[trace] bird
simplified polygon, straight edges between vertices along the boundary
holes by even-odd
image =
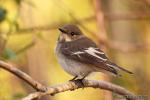
[[[64,70],[69,74],[73,76],[74,76],[72,80],[80,79],[82,80],[92,73],[95,72],[101,72],[105,74],[110,74],[116,76],[122,76],[118,73],[121,71],[123,71],[130,74],[132,74],[134,73],[114,63],[110,60],[109,59],[103,51],[97,46],[95,42],[94,42],[89,38],[83,34],[83,33],[79,28],[79,27],[73,24],[67,24],[63,26],[59,28],[58,28],[60,32],[56,45],[55,51],[58,61]]]

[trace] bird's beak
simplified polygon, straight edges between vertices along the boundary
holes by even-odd
[[[61,33],[58,40],[61,41],[71,41],[71,39],[68,35],[66,30],[62,28],[58,28]]]
[[[59,31],[63,33],[67,33],[66,32],[64,29],[60,28],[59,27]]]
[[[65,41],[65,34],[63,33],[67,33],[63,30],[65,29],[59,28],[58,29],[61,33],[59,36],[58,41],[62,41],[61,42]]]

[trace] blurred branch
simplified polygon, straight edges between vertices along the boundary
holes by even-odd
[[[150,13],[137,12],[133,12],[131,13],[127,13],[119,14],[121,13],[116,14],[118,13],[115,14],[111,13],[113,14],[109,13],[106,13],[104,14],[107,19],[111,21],[122,20],[150,20]]]
[[[109,40],[111,41],[103,41],[104,45],[109,48],[120,51],[121,52],[125,53],[129,52],[133,52],[145,50],[145,51],[150,49],[150,42],[144,43],[135,43],[137,44],[129,43],[121,43],[117,41],[113,41]]]
[[[3,52],[5,47],[5,41],[1,35],[1,32],[0,35],[0,56]]]
[[[97,26],[98,24],[99,32],[95,35],[97,35],[100,41],[100,45],[101,43],[103,45],[102,41],[106,41],[107,40],[107,36],[105,27],[105,23],[104,20],[105,22],[104,15],[104,14],[102,10],[101,4],[101,0],[93,0],[93,2],[95,9],[95,15],[97,22]]]
[[[150,6],[150,0],[144,0],[149,6]]]
[[[103,15],[107,18],[106,19],[113,21],[118,20],[134,20],[145,19],[143,20],[147,19],[150,20],[150,14],[139,13],[135,13],[121,14],[113,14],[107,13]],[[28,28],[22,28],[18,29],[15,33],[19,33],[24,32],[24,33],[31,32],[46,31],[56,29],[60,26],[64,24],[65,23],[57,23],[53,24],[44,26],[39,26]],[[70,14],[73,20],[74,21],[72,21],[68,23],[79,24],[84,23],[84,22],[93,20],[97,17],[93,15],[94,16],[90,16],[86,18],[82,19],[78,19],[74,17],[74,16]]]
[[[26,28],[17,30],[17,34],[19,32],[33,32],[42,31],[46,31],[56,29],[60,26],[64,25],[64,23],[57,23],[53,24],[44,26],[40,26],[28,28],[24,29]],[[90,21],[94,19],[94,16],[92,16],[82,19],[77,19],[70,22],[70,23],[77,24],[82,23],[88,21]]]
[[[79,88],[88,87],[98,88],[108,90],[114,92],[123,96],[129,100],[137,100],[136,96],[132,93],[127,90],[126,89],[114,84],[107,82],[103,81],[89,80],[83,80],[83,85],[77,83],[80,81],[76,80],[73,82],[69,82],[62,84],[54,86],[48,87],[44,86],[38,82],[33,79],[28,75],[22,71],[16,68],[11,64],[7,63],[3,61],[0,61],[0,67],[10,72],[18,77],[23,80],[39,92],[32,93],[28,96],[23,99],[24,100],[31,100],[42,97],[42,96],[47,95],[53,95],[57,93],[64,92],[70,90],[74,90]]]
[[[96,22],[96,23],[98,27],[98,32],[94,34],[98,37],[99,43],[99,45],[102,50],[106,52],[108,52],[108,49],[110,48],[106,48],[106,47],[103,42],[104,41],[108,41],[107,32],[106,31],[105,24],[105,20],[104,16],[105,18],[104,13],[102,7],[102,0],[93,0],[93,4],[95,12]],[[104,96],[103,97],[102,99],[107,100],[111,100],[112,98],[112,93],[108,91],[103,91]],[[112,79],[108,76],[105,76],[104,74],[103,79],[104,80],[109,81]]]
[[[33,46],[35,45],[35,41],[33,39],[33,41],[24,47],[15,52],[17,54],[19,54],[27,50]]]
[[[34,80],[28,75],[15,67],[13,65],[0,60],[0,68],[2,68],[12,73],[13,74],[26,82],[31,86],[38,91],[45,91],[46,89],[47,88],[38,82]]]
[[[83,25],[83,22],[78,20],[73,14],[74,13],[69,12],[70,17],[73,19],[75,23],[80,25],[83,29],[90,33],[95,33],[93,31],[87,28]],[[94,20],[94,15],[93,18]],[[92,19],[92,16],[91,17]]]
[[[61,0],[61,4],[66,8],[62,8],[70,17],[71,18],[73,22],[69,22],[75,24],[79,24],[80,26],[81,27],[85,30],[90,33],[95,33],[91,31],[93,30],[91,30],[86,27],[84,27],[86,26],[82,24],[87,21],[89,22],[90,20],[94,20],[95,18],[95,16],[88,17],[90,18],[86,20],[84,19],[80,20],[74,15],[75,14],[71,12],[74,12],[68,7],[67,6],[64,2],[65,1]],[[83,20],[85,21],[82,21]],[[60,9],[61,9],[61,8],[60,8]]]

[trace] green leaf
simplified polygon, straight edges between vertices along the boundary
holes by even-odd
[[[3,58],[4,58],[8,60],[9,58],[9,60],[12,59],[16,59],[16,54],[12,49],[8,48],[7,47],[4,51],[3,56],[2,54]]]

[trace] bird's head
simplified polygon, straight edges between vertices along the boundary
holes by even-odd
[[[77,39],[81,37],[82,36],[82,32],[81,31],[76,25],[68,24],[66,25],[65,25],[59,28],[59,30],[61,33],[59,37],[58,41],[62,41],[69,42]]]

